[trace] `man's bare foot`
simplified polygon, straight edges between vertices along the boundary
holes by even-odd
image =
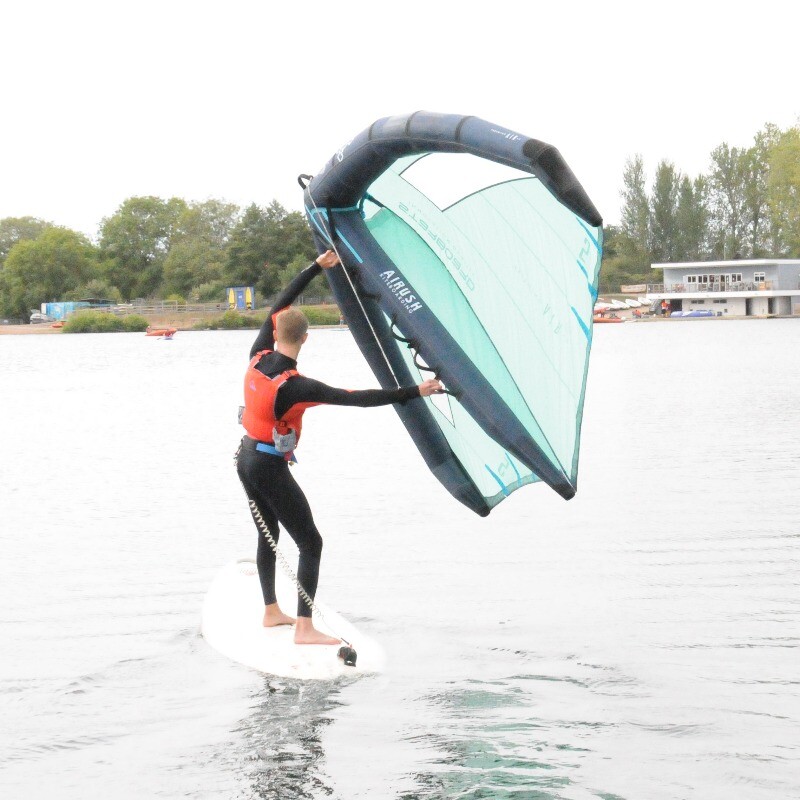
[[[322,633],[313,627],[311,618],[305,617],[300,617],[297,621],[297,625],[294,640],[296,644],[312,644],[333,645],[340,644],[340,640]]]
[[[277,603],[265,606],[265,611],[263,621],[263,627],[274,627],[282,625],[292,625],[296,622],[295,618],[289,616],[282,612]]]

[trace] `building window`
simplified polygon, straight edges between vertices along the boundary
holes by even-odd
[[[731,277],[731,282],[742,282],[742,274],[740,273],[733,273],[735,274],[731,274],[730,279]]]
[[[724,304],[728,301],[725,299],[713,299],[713,301],[712,302],[716,304]]]
[[[757,282],[765,282],[766,278],[765,276],[765,272],[758,272],[754,273],[754,281]]]

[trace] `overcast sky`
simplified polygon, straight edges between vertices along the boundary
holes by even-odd
[[[474,115],[557,146],[608,223],[619,222],[621,176],[627,158],[641,152],[650,173],[663,157],[691,176],[707,171],[710,151],[722,142],[746,147],[767,121],[786,129],[800,119],[800,61],[794,5],[770,0],[745,5],[698,1],[666,4],[493,2],[470,4],[438,0],[305,2],[171,0],[29,1],[3,4],[0,14],[0,73],[2,77],[0,217],[33,215],[95,236],[101,221],[132,195],[152,195],[200,201],[213,196],[242,206],[276,199],[292,211],[302,208],[297,174],[316,172],[339,146],[380,117],[420,110]]]

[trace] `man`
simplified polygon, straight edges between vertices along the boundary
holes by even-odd
[[[237,456],[237,471],[250,501],[254,503],[272,538],[277,544],[280,523],[294,540],[299,549],[298,581],[312,601],[316,593],[322,549],[322,538],[314,523],[308,501],[289,470],[293,449],[301,436],[303,414],[307,408],[321,404],[371,407],[406,401],[443,391],[439,380],[431,379],[419,385],[391,390],[370,390],[352,391],[335,388],[299,374],[296,369],[298,355],[307,338],[308,323],[302,312],[289,306],[315,276],[340,263],[336,252],[329,250],[298,275],[280,294],[260,331],[250,352],[251,360],[245,378],[245,407],[242,422],[247,432]],[[301,644],[338,644],[338,640],[313,628],[311,607],[302,596],[298,596],[297,620],[280,610],[275,593],[275,554],[259,527],[257,563],[265,607],[263,622],[265,627],[296,623],[294,642]],[[258,515],[253,511],[258,528]]]

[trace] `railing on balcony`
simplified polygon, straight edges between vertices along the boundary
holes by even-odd
[[[762,281],[758,282],[747,281],[724,283],[720,282],[708,283],[684,283],[662,284],[648,284],[647,293],[664,293],[699,292],[712,293],[716,292],[761,291],[773,289],[774,281]]]

